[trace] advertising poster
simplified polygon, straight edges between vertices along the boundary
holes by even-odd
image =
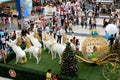
[[[16,0],[16,5],[17,3],[16,8],[19,14],[19,19],[21,16],[21,18],[25,17],[29,17],[30,14],[32,9],[32,0]],[[19,4],[18,5],[18,3],[19,3]]]
[[[11,1],[12,0],[0,0],[0,3]]]

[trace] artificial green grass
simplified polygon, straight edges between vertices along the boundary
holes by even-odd
[[[39,64],[36,64],[36,60],[32,55],[32,59],[30,61],[29,59],[29,55],[27,54],[28,61],[26,62],[28,63],[22,64],[17,64],[16,66],[24,67],[27,68],[31,69],[45,72],[49,69],[52,69],[52,72],[56,74],[60,74],[60,68],[58,54],[57,57],[54,61],[53,59],[52,61],[51,54],[48,54],[48,52],[44,50],[42,52],[41,60]],[[83,62],[78,62],[78,77],[82,79],[89,80],[105,80],[102,74],[102,66],[94,65],[96,64],[91,64]],[[7,64],[14,65],[15,61],[15,59],[13,59],[13,60],[7,63]]]

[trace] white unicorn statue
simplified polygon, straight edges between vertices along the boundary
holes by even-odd
[[[41,58],[42,49],[38,47],[34,46],[31,45],[30,39],[26,37],[25,39],[26,45],[26,47],[24,51],[27,52],[29,52],[30,56],[30,60],[31,59],[31,55],[32,53],[35,58],[36,58],[37,62],[36,64],[38,64]]]
[[[28,33],[26,37],[28,37],[32,43],[33,45],[34,46],[39,48],[43,47],[42,46],[38,39],[34,37],[34,32],[32,32],[32,34],[31,32],[29,36]]]
[[[12,48],[16,55],[16,60],[15,64],[19,63],[17,62],[19,61],[21,63],[26,63],[27,62],[27,58],[25,53],[21,48],[21,47],[16,45],[17,41],[17,39],[13,40],[14,41],[11,40],[6,42],[11,48],[12,46]]]
[[[47,47],[50,51],[52,55],[52,59],[55,59],[56,57],[57,52],[59,56],[59,64],[61,64],[62,55],[66,47],[66,44],[64,43],[68,42],[67,39],[67,37],[65,33],[63,35],[64,40],[63,38],[63,44],[56,43],[58,42],[53,38],[51,38],[53,37],[47,34],[48,33],[43,32],[43,45],[44,45],[46,49]],[[72,44],[70,44],[73,50],[75,50],[76,49],[74,44],[70,43]]]

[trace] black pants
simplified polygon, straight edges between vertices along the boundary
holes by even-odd
[[[64,23],[64,19],[62,19],[61,21],[61,25],[62,27]]]
[[[56,37],[58,37],[57,40],[57,42],[61,44],[61,37],[63,36],[59,35]]]
[[[65,31],[67,34],[67,28],[69,27],[65,26]]]
[[[96,24],[93,24],[93,26],[92,26],[95,30],[96,28]]]
[[[2,49],[4,49],[5,51],[6,45],[5,43],[4,43],[2,43]]]
[[[56,33],[53,33],[53,36],[55,40],[56,38]]]

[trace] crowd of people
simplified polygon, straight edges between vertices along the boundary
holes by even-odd
[[[36,26],[37,24],[39,36],[40,36],[42,40],[42,31],[46,31],[48,34],[53,35],[54,38],[57,39],[57,42],[61,43],[62,34],[65,30],[66,33],[70,32],[71,34],[74,33],[73,28],[73,26],[79,25],[83,28],[87,29],[87,28],[91,30],[91,29],[95,29],[97,28],[96,24],[97,26],[97,20],[96,20],[97,18],[95,14],[99,12],[100,7],[99,5],[93,6],[92,13],[92,15],[90,16],[88,11],[89,11],[86,7],[85,2],[79,1],[80,2],[76,1],[76,2],[67,1],[66,3],[62,3],[62,1],[59,5],[51,4],[53,5],[45,4],[48,5],[50,7],[51,5],[51,7],[55,6],[56,7],[56,11],[52,13],[51,17],[49,18],[44,18],[44,11],[41,12],[42,9],[38,9],[40,10],[37,16],[38,20],[41,23],[37,23],[36,20],[36,12],[39,10],[32,8],[35,10],[31,11],[30,21],[29,19],[29,21],[25,21],[23,24],[23,20],[25,19],[21,19],[21,22],[20,24],[18,19],[18,27],[20,27],[21,31],[21,35],[24,36],[31,31],[34,31],[32,30],[35,24]],[[114,12],[113,19],[111,16],[107,21],[105,17],[103,20],[103,27],[104,29],[107,25],[108,24],[113,22],[113,23],[117,25],[119,23],[120,25],[120,19],[118,19],[118,13]],[[12,38],[15,38],[15,31],[12,33],[7,34],[7,29],[5,29],[5,35],[0,37],[1,43],[0,48],[5,50],[5,41],[10,40],[7,38],[11,37],[9,35],[13,34]],[[75,44],[76,44],[76,47],[79,43],[79,39],[76,39],[76,41],[74,41],[74,38],[72,39],[73,41],[69,40]],[[6,16],[2,16],[2,19],[3,23],[5,22],[4,17]],[[11,17],[12,17],[11,14],[8,14],[8,20],[10,16]]]

